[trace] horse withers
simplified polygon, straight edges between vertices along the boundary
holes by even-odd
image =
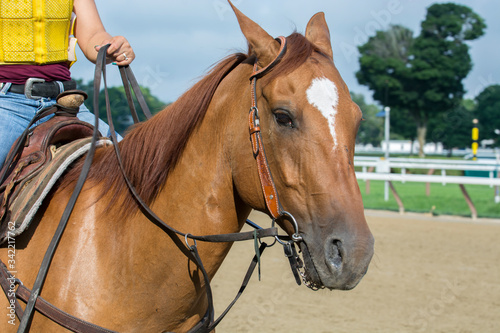
[[[270,170],[282,207],[296,218],[301,239],[299,243],[305,265],[305,282],[314,288],[349,289],[354,288],[366,272],[373,253],[374,241],[366,222],[353,164],[355,137],[362,116],[334,64],[329,32],[323,13],[312,16],[307,26],[305,36],[295,33],[287,37],[287,50],[280,62],[257,82],[255,95],[260,121],[260,128]],[[176,229],[194,235],[210,235],[239,232],[252,209],[268,212],[249,136],[248,112],[252,103],[250,78],[255,60],[259,68],[264,68],[276,58],[281,44],[234,7],[242,31],[250,45],[249,54],[236,54],[221,61],[203,78],[174,103],[149,120],[134,127],[119,144],[126,172],[140,195],[157,215]],[[87,182],[78,200],[52,262],[41,295],[44,299],[74,316],[106,328],[121,332],[186,332],[196,325],[208,310],[205,283],[201,270],[186,254],[185,239],[161,230],[144,216],[125,185],[112,147],[98,148]],[[80,163],[68,173],[29,230],[15,239],[15,259],[11,268],[26,287],[32,286],[41,262],[79,173]],[[214,276],[231,247],[231,243],[210,243],[197,241],[198,250],[209,278]],[[56,332],[65,330],[37,312],[31,327],[33,332]],[[289,221],[281,220],[279,225],[290,235],[297,232]],[[17,327],[2,319],[0,326],[2,332],[14,331]],[[8,248],[4,245],[0,253],[2,262],[10,261]],[[5,310],[9,305],[5,297],[0,297],[0,307]]]

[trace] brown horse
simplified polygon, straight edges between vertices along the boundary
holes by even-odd
[[[287,53],[270,73],[259,79],[256,92],[264,145],[282,206],[297,218],[308,283],[333,289],[352,289],[366,272],[373,253],[373,238],[365,220],[362,202],[353,166],[355,136],[362,116],[333,62],[329,31],[323,13],[318,13],[309,22],[304,36],[295,33],[287,38]],[[141,196],[158,216],[178,230],[195,235],[223,234],[239,232],[251,210],[267,211],[248,134],[248,111],[251,105],[250,79],[254,60],[258,58],[258,67],[265,67],[276,57],[280,44],[255,23],[235,9],[240,26],[250,46],[249,55],[238,54],[224,59],[177,101],[151,119],[133,128],[119,144],[127,173]],[[91,172],[58,247],[41,294],[43,298],[70,314],[100,326],[121,332],[140,332],[187,331],[201,320],[207,309],[204,279],[199,269],[187,256],[183,238],[169,235],[145,218],[126,188],[112,147],[98,149]],[[16,239],[15,269],[17,277],[30,289],[79,172],[77,165],[64,179],[31,229]],[[211,280],[231,247],[231,243],[210,243],[198,241],[198,251]],[[65,329],[36,313],[31,328],[33,332],[57,332]],[[16,329],[2,314],[0,332],[10,332]],[[283,220],[281,227],[290,235],[294,232],[290,224]],[[5,244],[0,253],[2,262],[9,261]],[[5,297],[0,296],[0,306],[3,314],[8,305]]]

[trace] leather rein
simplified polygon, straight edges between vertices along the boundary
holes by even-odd
[[[280,44],[280,49],[275,59],[267,66],[259,70],[256,58],[251,78],[251,97],[252,101],[248,121],[250,138],[267,210],[273,219],[272,227],[264,229],[247,220],[255,229],[247,232],[198,236],[176,230],[159,218],[140,197],[125,172],[112,119],[106,80],[106,52],[109,45],[102,47],[98,54],[94,79],[94,110],[96,122],[91,148],[86,159],[77,185],[44,258],[32,291],[23,286],[21,281],[17,280],[9,273],[4,264],[0,265],[0,283],[7,294],[9,284],[13,283],[18,286],[15,297],[27,302],[25,310],[21,309],[16,298],[16,314],[21,320],[18,332],[29,332],[35,309],[62,326],[74,332],[114,332],[74,317],[55,307],[39,296],[52,259],[68,220],[91,164],[97,140],[97,121],[99,116],[98,95],[102,77],[104,81],[104,91],[106,103],[106,109],[113,145],[122,174],[131,194],[146,217],[168,234],[182,236],[189,251],[188,256],[200,269],[204,278],[208,304],[208,310],[200,322],[188,332],[211,332],[225,316],[241,295],[258,264],[260,273],[260,256],[268,245],[259,239],[271,236],[284,247],[285,254],[289,260],[297,284],[301,284],[299,270],[303,265],[295,249],[294,243],[302,241],[295,218],[282,208],[265,153],[260,127],[259,112],[257,106],[256,89],[257,79],[265,75],[279,62],[286,52],[286,40],[283,36],[276,39]],[[215,321],[212,293],[209,279],[198,252],[196,241],[215,242],[231,242],[254,239],[256,252],[249,267],[239,290],[234,299]],[[138,83],[129,66],[120,66],[120,72],[134,123],[139,121],[132,97],[132,89],[146,118],[151,118],[151,114],[142,94]],[[290,238],[278,235],[275,221],[284,220],[291,222],[294,232]]]

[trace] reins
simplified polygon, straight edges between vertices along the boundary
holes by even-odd
[[[91,144],[83,165],[82,170],[76,184],[72,194],[67,204],[55,233],[44,256],[43,260],[32,289],[18,329],[18,333],[28,332],[30,328],[33,318],[35,306],[46,278],[50,265],[60,240],[63,234],[78,197],[84,184],[90,169],[95,152],[99,134],[98,129],[98,122],[99,118],[98,109],[98,95],[97,92],[94,96],[95,124]],[[98,57],[96,64],[96,68],[101,67],[105,68],[105,52],[103,57]],[[94,90],[96,87],[99,92],[100,76],[98,82],[94,81]],[[93,80],[97,80],[97,72]]]
[[[256,160],[259,177],[267,209],[273,219],[272,227],[264,229],[254,224],[254,231],[236,233],[207,235],[194,235],[177,230],[159,218],[141,198],[126,174],[123,163],[111,115],[111,111],[106,79],[106,52],[109,45],[102,47],[98,53],[94,78],[94,101],[95,125],[91,147],[83,165],[82,171],[54,236],[47,250],[31,292],[22,285],[18,288],[24,295],[29,294],[29,298],[21,320],[18,332],[29,332],[35,309],[39,310],[38,305],[47,302],[39,297],[51,262],[75,204],[77,198],[82,188],[90,168],[96,147],[98,129],[99,109],[98,91],[103,77],[107,117],[114,149],[119,166],[130,193],[134,198],[143,214],[152,222],[164,231],[170,236],[175,235],[183,237],[190,256],[202,273],[205,284],[208,305],[208,309],[202,320],[188,332],[211,332],[228,312],[242,294],[260,260],[260,256],[268,244],[259,240],[266,237],[274,237],[284,248],[285,254],[290,261],[291,268],[297,283],[302,284],[297,270],[303,266],[295,249],[294,243],[302,241],[297,223],[294,217],[282,208],[265,153],[260,127],[260,121],[256,95],[257,79],[269,72],[280,60],[286,52],[286,41],[285,37],[279,37],[280,49],[275,59],[267,66],[259,70],[256,58],[253,72],[250,78],[252,103],[249,113],[249,132],[254,156]],[[218,318],[214,320],[214,308],[209,278],[198,252],[197,241],[214,242],[233,242],[253,239],[255,243],[256,253],[249,267],[239,290],[234,299]],[[132,90],[146,118],[151,118],[151,113],[148,108],[136,79],[129,66],[120,67],[120,72],[134,123],[139,121],[132,97]],[[75,318],[56,308],[56,316],[48,316],[65,327],[76,332],[85,332],[96,328],[100,332],[114,332]],[[279,235],[275,222],[281,220],[285,220],[291,223],[294,231],[290,239]],[[58,316],[62,317],[70,323],[65,325],[53,318]],[[83,323],[84,330],[75,327],[74,320]]]

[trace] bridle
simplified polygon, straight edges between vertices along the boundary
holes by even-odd
[[[286,38],[281,36],[276,39],[280,44],[280,48],[277,55],[274,60],[262,69],[258,69],[257,57],[254,63],[253,72],[250,78],[251,82],[251,107],[249,113],[249,131],[254,157],[257,163],[257,169],[266,207],[273,219],[273,223],[279,220],[287,220],[292,224],[294,231],[289,241],[283,242],[277,235],[275,238],[284,248],[285,256],[289,259],[292,272],[298,285],[300,285],[301,281],[299,269],[304,267],[296,251],[294,244],[302,241],[302,236],[300,236],[297,222],[293,215],[282,208],[279,197],[269,166],[263,143],[260,125],[260,120],[256,92],[257,79],[268,73],[282,58],[286,52]],[[302,278],[307,286],[307,280],[302,272]]]
[[[97,120],[99,115],[98,96],[102,76],[104,80],[104,91],[106,103],[106,111],[114,148],[118,162],[129,191],[136,201],[143,214],[152,222],[171,236],[175,234],[183,237],[192,259],[200,269],[204,278],[208,304],[208,309],[202,320],[188,332],[209,332],[213,330],[240,297],[257,265],[260,265],[260,256],[266,247],[271,246],[277,242],[283,246],[297,284],[301,284],[301,274],[306,285],[308,285],[303,273],[298,272],[304,266],[295,249],[294,244],[302,241],[297,222],[293,216],[282,208],[266,155],[261,134],[259,112],[257,105],[256,90],[257,79],[265,75],[279,62],[286,52],[286,38],[279,36],[276,40],[280,43],[280,49],[274,60],[264,68],[258,69],[256,57],[253,72],[250,78],[251,82],[251,98],[252,102],[248,119],[250,139],[266,207],[273,220],[272,227],[264,229],[248,221],[256,229],[246,232],[198,236],[176,230],[159,218],[140,197],[125,172],[112,119],[106,81],[106,53],[109,45],[103,46],[98,54],[94,79],[94,111],[96,119],[96,124],[91,149],[83,165],[82,174],[75,187],[78,196],[91,164],[97,138]],[[233,242],[253,239],[255,243],[256,253],[248,269],[239,291],[234,299],[218,318],[214,321],[214,311],[211,288],[209,279],[198,252],[197,241],[214,242]],[[27,304],[21,319],[18,332],[25,332],[29,331],[35,308],[43,313],[38,306],[47,303],[52,315],[48,317],[65,327],[76,332],[113,332],[73,317],[52,306],[39,296],[53,256],[75,203],[70,200],[67,208],[68,214],[64,214],[46,253],[33,288],[33,293],[19,283],[19,288],[25,296],[21,297]],[[138,84],[129,66],[119,67],[126,94],[134,121],[139,121],[132,97],[132,89],[146,117],[150,119],[151,115],[143,97]],[[278,221],[288,221],[292,226],[294,231],[291,237],[280,236],[274,224]],[[274,237],[276,241],[269,245],[260,241],[264,237]],[[30,296],[27,300],[26,294]]]
[[[286,52],[286,40],[283,36],[276,38],[280,43],[280,49],[277,56],[272,62],[262,69],[258,70],[257,59],[255,60],[253,72],[250,78],[251,82],[251,99],[252,103],[249,113],[249,127],[250,139],[253,149],[253,153],[257,163],[257,168],[266,206],[270,214],[275,220],[287,217],[294,227],[294,233],[291,238],[297,242],[302,239],[298,232],[298,226],[294,217],[289,213],[283,210],[279,198],[274,181],[271,174],[264,147],[260,127],[260,119],[257,104],[256,89],[257,79],[263,76],[267,73],[279,62]]]

